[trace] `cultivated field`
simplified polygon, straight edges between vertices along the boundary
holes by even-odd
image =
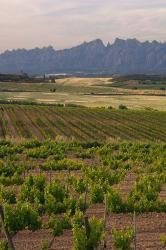
[[[120,104],[127,105],[131,109],[142,109],[151,108],[166,111],[166,91],[164,87],[161,87],[161,83],[156,83],[154,89],[152,85],[144,84],[142,89],[138,83],[139,87],[137,90],[134,83],[131,83],[131,80],[124,84],[120,85],[120,83],[115,82],[115,79],[109,78],[66,78],[64,79],[56,79],[55,82],[35,83],[16,83],[12,82],[6,83],[0,83],[0,102],[11,101],[33,102],[42,103],[48,103],[55,104],[59,103],[68,104],[74,104],[86,106],[91,107],[106,107],[111,106],[117,108]],[[144,87],[148,85],[148,88]]]
[[[166,101],[165,78],[160,77],[149,79],[143,78],[135,80],[128,78],[73,78],[59,79],[55,81],[42,83],[0,83],[0,202],[4,210],[4,219],[2,215],[0,235],[0,250],[9,250],[5,240],[4,228],[8,231],[16,250],[89,250],[97,249],[118,250],[166,250]]]
[[[166,141],[166,112],[152,111],[117,110],[101,108],[63,107],[20,105],[0,105],[0,138],[13,138],[17,139],[26,138],[37,138],[43,140],[49,138],[55,139],[60,136],[70,139],[74,139],[82,141],[92,141],[96,140],[100,141],[125,140],[139,140],[144,141],[148,140],[153,141]]]
[[[86,95],[79,94],[61,93],[41,93],[35,92],[31,93],[27,92],[23,92],[17,93],[9,92],[7,93],[0,93],[0,99],[6,101],[11,101],[9,100],[16,101],[29,102],[33,102],[49,104],[56,104],[60,103],[65,104],[73,104],[85,106],[90,107],[106,107],[111,106],[115,108],[119,108],[117,107],[122,104],[127,106],[128,108],[133,109],[156,109],[162,111],[166,111],[166,97],[164,96],[153,96],[131,95],[107,95],[103,94],[97,95],[84,94]]]
[[[104,239],[108,249],[130,249],[135,244],[137,249],[142,250],[149,249],[153,250],[160,249],[165,249],[166,221],[166,148],[166,144],[162,143],[158,144],[154,143],[133,143],[129,142],[123,143],[102,144],[96,143],[79,143],[75,142],[65,143],[57,143],[54,141],[24,141],[18,144],[13,144],[8,141],[1,141],[0,146],[0,181],[1,185],[0,194],[1,203],[4,205],[5,218],[4,222],[9,231],[17,250],[33,250],[50,249],[55,250],[66,249],[64,250],[81,249],[85,250],[91,249],[97,244],[99,249],[103,249]],[[84,216],[89,218],[91,229],[90,238],[87,238],[84,224]],[[0,232],[1,244],[4,237],[3,231]],[[121,233],[125,240],[118,240]],[[105,227],[103,227],[103,221],[105,214]],[[90,244],[91,248],[85,245],[85,243]],[[121,243],[122,248],[116,246]],[[104,204],[107,200],[107,206]],[[132,231],[135,227],[136,231]],[[134,217],[134,210],[136,213]],[[103,232],[105,236],[103,239]]]

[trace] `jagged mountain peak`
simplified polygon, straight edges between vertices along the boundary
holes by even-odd
[[[120,46],[133,45],[131,46],[135,45],[139,45],[140,43],[137,39],[133,38],[132,39],[128,39],[124,40],[125,39],[116,38],[114,44],[112,45],[116,46]]]
[[[100,39],[96,39],[89,42],[86,42],[86,41],[81,44],[78,46],[75,47],[89,47],[98,48],[96,47],[100,48],[98,47],[105,48],[105,46],[102,40]]]
[[[148,42],[150,41],[141,42],[136,39],[123,39],[117,38],[113,44],[108,43],[106,47],[101,39],[96,39],[92,41],[83,43],[70,49],[60,50],[56,50],[51,46],[40,48],[30,49],[32,50],[21,49],[10,51],[0,54],[0,73],[18,73],[22,70],[25,72],[35,74],[68,72],[87,71],[106,71],[112,74],[119,72],[119,74],[148,73],[160,74],[161,73],[166,73],[166,43],[161,43],[156,41]]]
[[[54,50],[53,46],[49,45],[51,46],[47,46],[46,48],[46,46],[42,48],[37,47],[32,49],[28,49],[30,50],[24,48],[20,49],[21,48],[10,50],[6,50],[4,53],[0,54],[0,55],[7,54],[16,54],[23,53],[38,52],[55,52],[55,48]]]

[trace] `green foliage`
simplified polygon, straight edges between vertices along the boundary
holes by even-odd
[[[165,176],[162,174],[152,174],[154,175],[147,176],[143,176],[134,186],[129,196],[127,203],[129,211],[145,212],[160,211],[164,210],[165,213],[166,203],[158,201],[157,198],[161,188],[161,185],[165,183]]]
[[[26,228],[30,230],[34,231],[40,228],[41,226],[41,221],[39,220],[38,213],[34,210],[33,209],[31,205],[27,203],[22,203],[24,204],[17,204],[16,207],[11,207],[11,206],[6,204],[4,208],[5,214],[5,224],[10,232],[12,233],[16,233],[18,231]]]
[[[79,158],[86,159],[90,159],[94,157],[94,155],[91,147],[89,150],[89,148],[85,150],[81,149],[80,150],[80,151],[76,153],[76,157]]]
[[[2,144],[0,144],[0,158],[4,158],[4,157],[13,155],[18,153],[22,153],[23,149],[22,146],[14,146],[10,144],[8,144],[8,142],[5,144],[4,140]]]
[[[72,228],[71,219],[71,213],[70,212],[66,212],[61,220],[62,228],[65,229],[71,229]]]
[[[21,188],[21,190],[20,197],[22,201],[26,202],[35,203],[39,203],[44,204],[44,193],[46,181],[45,182],[45,177],[42,175],[38,176],[34,176],[30,175],[30,176],[26,178],[24,183]]]
[[[52,228],[53,230],[53,236],[59,236],[63,234],[63,229],[61,221],[57,220],[55,217],[51,217],[49,221],[49,228]]]
[[[64,157],[59,155],[59,158],[56,158],[59,160],[55,160],[55,157],[54,160],[50,160],[46,162],[42,165],[39,167],[43,170],[79,170],[83,167],[83,163],[82,163],[78,161],[68,159],[64,159],[62,158]],[[58,157],[57,154],[56,157]]]
[[[53,141],[49,140],[47,141],[45,141],[40,147],[36,147],[29,150],[27,150],[27,156],[33,158],[37,158],[37,159],[41,158],[45,159],[51,156],[56,160],[57,159],[62,159],[64,158],[64,154],[68,147],[68,145],[63,143],[59,143],[59,144]],[[55,155],[55,159],[54,157]]]
[[[49,141],[39,142],[35,140],[29,142],[20,144],[17,148],[13,145],[4,142],[0,143],[0,148],[4,154],[0,162],[0,201],[4,204],[5,210],[5,222],[11,233],[26,229],[35,230],[41,227],[39,216],[45,215],[50,217],[48,228],[52,229],[54,236],[61,235],[64,229],[73,229],[75,249],[95,249],[103,236],[102,227],[98,220],[89,220],[91,229],[89,238],[87,238],[83,213],[85,204],[85,193],[87,190],[87,202],[102,203],[106,193],[108,198],[108,210],[112,213],[126,213],[135,211],[139,213],[146,212],[166,212],[166,202],[160,198],[159,193],[162,187],[166,182],[166,144],[162,143],[118,142],[110,144],[103,144],[95,142],[86,143],[78,142],[64,142],[58,143],[54,141]],[[119,192],[114,190],[112,186],[121,182],[126,177],[125,181],[131,177],[137,178],[135,183],[132,187],[129,195],[125,201]],[[119,249],[125,249],[127,243],[130,239],[128,230],[114,233]],[[45,171],[44,175],[33,175],[31,170],[35,164],[38,171],[38,166]],[[19,189],[20,192],[16,199],[14,192],[12,190],[12,185],[22,185]],[[48,183],[48,170],[52,170],[52,178],[55,174],[58,180],[53,179]],[[29,169],[29,176],[23,180],[23,172]],[[71,160],[69,155],[75,155],[83,159]],[[94,157],[94,167],[92,162],[84,159]],[[23,161],[27,157],[27,163],[19,163]],[[23,150],[21,156],[18,154]],[[28,158],[32,155],[33,159]]]
[[[165,247],[166,245],[166,235],[161,235],[160,238],[160,240]]]
[[[15,165],[11,162],[5,162],[5,163],[1,161],[0,162],[0,176],[6,177],[10,177],[14,175],[16,169]]]
[[[73,232],[74,248],[76,250],[88,250],[87,245],[87,238],[86,233],[85,226],[78,227],[80,226],[76,224],[73,227]]]
[[[38,140],[27,140],[25,141],[21,144],[24,148],[29,149],[36,148],[41,146],[41,142]]]
[[[60,219],[57,219],[55,215],[53,215],[49,218],[48,227],[49,229],[50,227],[53,231],[53,235],[55,236],[59,236],[63,234],[63,229],[71,229],[72,226],[71,225],[70,215],[71,214],[67,213]]]
[[[68,181],[70,185],[72,185],[73,188],[74,186],[75,191],[79,193],[81,193],[85,192],[86,188],[86,184],[84,179],[83,178],[79,179],[76,178],[72,176],[72,177],[69,178]]]
[[[50,243],[46,240],[42,240],[41,245],[41,250],[48,250],[49,244]]]
[[[99,220],[94,217],[93,217],[89,220],[90,230],[90,234],[87,238],[85,226],[83,218],[83,214],[82,214],[78,212],[77,213],[75,216],[73,224],[73,229],[74,245],[74,249],[79,250],[89,250],[96,249],[98,246],[100,242],[103,237],[103,221],[101,220]]]
[[[7,244],[6,240],[2,240],[1,242],[0,240],[0,250],[10,250],[8,246],[8,242]]]
[[[107,195],[108,199],[108,208],[110,212],[121,213],[121,212],[125,212],[125,206],[119,193],[117,192],[119,191],[112,190],[111,189]]]
[[[128,250],[132,249],[131,246],[131,244],[134,238],[134,234],[132,229],[124,230],[119,230],[119,231],[115,229],[114,229],[112,233],[113,243],[114,241],[114,246],[115,246],[117,250]]]
[[[65,187],[58,181],[53,181],[51,184],[46,187],[44,196],[45,200],[45,206],[46,210],[49,214],[54,213],[60,213],[65,211],[66,209],[65,204],[63,203],[65,198],[67,198],[67,193]]]
[[[3,203],[14,204],[16,203],[16,197],[13,191],[11,191],[5,190],[2,186],[0,189],[0,199]]]
[[[21,185],[22,183],[21,175],[25,169],[27,167],[24,165],[16,165],[11,161],[7,159],[5,162],[1,161],[0,162],[0,184],[1,184],[6,186],[15,184],[17,185]]]
[[[110,110],[114,108],[112,106],[108,106],[108,110],[109,108]]]
[[[100,185],[102,184],[96,184],[98,183],[94,184],[91,186],[90,192],[90,196],[93,204],[94,203],[102,203],[104,199],[104,191],[102,186]]]
[[[101,184],[101,185],[106,192],[108,186],[115,184],[120,182],[119,181],[124,177],[124,171],[114,171],[110,169],[111,168],[107,166],[103,166],[99,168],[92,167],[86,168],[86,166],[83,170],[85,174],[88,181],[88,183],[95,183]]]
[[[76,225],[79,227],[83,226],[84,224],[84,216],[83,212],[82,212],[79,210],[78,209],[75,213],[75,215],[73,217],[72,222],[73,226]]]
[[[67,193],[64,186],[58,181],[56,180],[54,181],[50,184],[47,187],[45,192],[50,194],[58,201],[62,202],[67,195]]]
[[[125,110],[123,109],[128,109],[127,106],[126,106],[122,104],[120,106],[119,104],[119,109]]]
[[[1,176],[0,179],[0,184],[4,185],[5,186],[16,185],[20,185],[24,182],[23,181],[21,177],[21,176],[16,173],[11,177],[7,177]]]
[[[104,236],[104,232],[103,221],[94,217],[92,217],[92,219],[91,217],[89,221],[90,227],[90,236],[88,240],[88,244],[87,245],[89,250],[92,249],[96,249],[98,246],[100,242],[103,238]]]
[[[71,214],[75,214],[75,211],[79,209],[79,210],[83,211],[84,209],[84,205],[85,207],[84,202],[84,197],[82,196],[78,197],[80,198],[74,197],[70,197],[65,199],[64,201],[64,205],[66,209],[66,210],[70,210],[71,212]]]

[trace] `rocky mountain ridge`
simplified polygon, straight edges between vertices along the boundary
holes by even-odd
[[[112,74],[166,74],[166,43],[161,43],[156,41],[150,42],[141,42],[135,39],[129,39],[125,40],[117,38],[113,44],[108,43],[106,47],[100,38],[90,42],[85,42],[77,46],[70,49],[56,50],[52,47],[37,48],[29,50],[23,49],[14,50],[10,51],[6,51],[0,55],[0,73],[16,73],[25,72],[29,74],[60,73],[72,73],[80,71],[83,72],[99,72],[97,71],[106,72]]]

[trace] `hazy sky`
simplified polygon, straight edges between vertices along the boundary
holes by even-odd
[[[31,48],[39,46],[40,47],[52,45],[57,49],[70,47],[76,45],[85,41],[89,41],[100,37],[105,43],[108,41],[112,42],[116,37],[125,38],[137,38],[140,40],[153,40],[166,41],[166,0],[0,0],[0,51],[15,48]]]

